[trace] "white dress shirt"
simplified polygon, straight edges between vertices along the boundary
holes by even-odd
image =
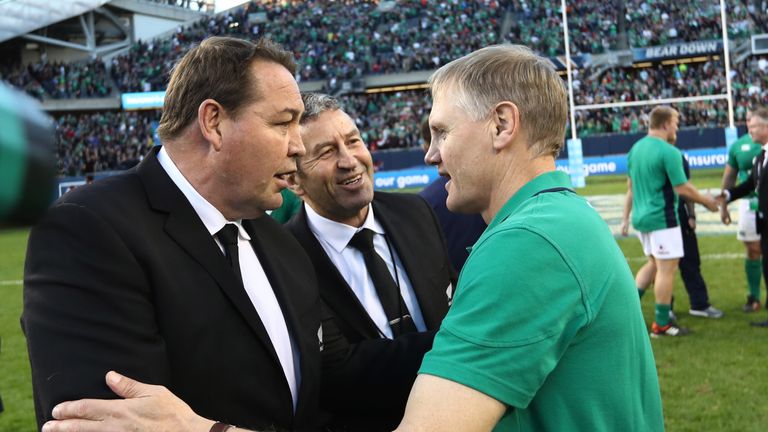
[[[264,325],[281,364],[292,394],[294,411],[296,407],[300,380],[299,353],[295,343],[289,332],[280,306],[267,277],[250,242],[250,237],[243,227],[241,221],[228,221],[223,214],[198,193],[178,169],[163,147],[158,153],[158,160],[171,179],[185,196],[201,220],[224,254],[224,247],[215,235],[228,223],[235,223],[238,228],[238,252],[242,278],[246,292]]]
[[[393,335],[385,312],[378,297],[375,287],[366,268],[362,252],[348,245],[353,236],[366,227],[375,233],[373,241],[375,250],[386,263],[391,275],[397,282],[402,297],[418,330],[425,331],[426,325],[411,283],[401,262],[393,246],[387,241],[383,227],[375,219],[372,207],[369,203],[367,218],[360,228],[333,221],[317,214],[310,206],[305,203],[309,227],[331,260],[378,328],[382,336],[391,339]]]

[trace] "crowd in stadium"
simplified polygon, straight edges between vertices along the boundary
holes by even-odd
[[[58,169],[59,175],[68,176],[79,176],[94,172],[125,169],[132,166],[155,144],[153,131],[157,126],[160,115],[159,111],[125,111],[123,112],[102,112],[90,114],[66,114],[55,119]]]
[[[95,60],[73,63],[41,61],[30,65],[14,73],[2,74],[3,78],[13,85],[24,90],[32,96],[42,100],[45,96],[57,99],[105,97],[112,92],[111,81],[108,76],[104,62],[99,59]]]
[[[626,24],[628,46],[634,48],[686,41],[716,39],[721,38],[721,27],[719,1],[695,1],[685,0],[676,2],[639,0],[625,0],[624,4],[626,8]],[[611,1],[576,0],[567,2],[568,22],[571,38],[571,54],[597,54],[616,47],[619,30],[616,3]],[[550,0],[528,4],[525,0],[514,0],[510,9],[515,17],[510,30],[505,36],[506,40],[524,44],[547,56],[555,56],[563,53],[562,17],[559,8],[559,1]],[[733,38],[745,38],[754,33],[766,31],[767,23],[765,16],[755,9],[754,4],[744,1],[729,2],[728,18],[729,36]]]
[[[170,37],[137,42],[129,52],[112,60],[111,73],[121,91],[164,90],[169,70],[182,53],[208,35],[228,35],[244,37],[269,36],[293,51],[300,63],[297,80],[344,79],[363,75],[433,69],[476,48],[505,41],[526,44],[547,57],[563,54],[562,20],[556,2],[546,1],[530,5],[524,1],[473,0],[432,4],[426,0],[405,0],[388,10],[379,8],[377,2],[348,0],[341,2],[316,1],[302,2],[253,2],[229,12],[202,19],[193,25],[179,29]],[[626,2],[626,24],[629,47],[640,47],[684,41],[720,38],[719,2],[667,2],[632,0]],[[573,54],[601,53],[617,45],[617,9],[612,2],[569,1],[569,21]],[[104,95],[100,87],[90,93],[62,90],[42,82],[49,77],[22,69],[4,78],[41,98],[40,85],[50,97],[87,97]],[[766,31],[766,20],[753,6],[735,2],[729,10],[729,34],[735,38],[745,38],[756,31]],[[69,65],[70,73],[88,76],[94,65],[89,64]],[[503,34],[505,17],[508,30]],[[34,69],[48,69],[43,64]]]
[[[234,10],[205,18],[166,37],[136,42],[127,53],[111,59],[108,69],[100,59],[76,63],[40,62],[16,69],[0,71],[5,80],[39,99],[91,98],[112,95],[114,91],[137,92],[164,90],[172,64],[192,45],[212,34],[251,37],[267,35],[292,50],[298,61],[297,81],[346,79],[364,75],[433,69],[476,48],[504,41],[526,44],[543,54],[553,56],[562,53],[561,16],[555,1],[533,2],[522,0],[472,0],[434,3],[424,0],[405,0],[389,8],[379,8],[378,2],[348,0],[340,2],[316,1],[303,2],[255,1]],[[725,93],[725,72],[722,60],[715,56],[704,62],[596,71],[588,67],[574,70],[574,105],[720,94]],[[63,116],[56,121],[59,131],[60,173],[69,175],[116,168],[152,144],[150,124],[159,120],[159,113],[106,113]],[[629,45],[635,47],[719,37],[719,15],[718,2],[667,2],[631,0],[625,2]],[[347,95],[341,99],[355,117],[371,150],[391,149],[418,146],[418,124],[428,113],[432,104],[424,91]],[[569,23],[573,53],[599,53],[612,48],[618,32],[615,6],[611,2],[569,1]],[[732,65],[736,121],[743,121],[747,106],[768,102],[768,57],[756,56]],[[621,132],[639,132],[648,128],[647,108],[614,108],[576,112],[578,132],[583,136]],[[727,103],[722,100],[679,104],[682,127],[721,127],[727,124]],[[729,34],[740,39],[766,28],[766,18],[749,2],[734,2],[729,9]],[[189,1],[168,3],[189,8]]]

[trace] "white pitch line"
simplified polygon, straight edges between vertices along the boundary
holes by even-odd
[[[22,285],[24,281],[20,280],[6,280],[4,281],[0,281],[0,286],[11,285]]]
[[[700,256],[701,260],[724,260],[741,259],[745,258],[745,253],[724,253],[722,254],[706,254]],[[644,261],[648,258],[644,256],[642,257],[633,257],[627,259],[630,261]]]

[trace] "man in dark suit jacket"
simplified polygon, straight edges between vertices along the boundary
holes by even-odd
[[[733,188],[724,190],[720,199],[727,203],[746,196],[756,190],[758,199],[758,208],[756,214],[756,231],[761,234],[760,246],[761,244],[763,275],[768,285],[768,256],[768,234],[763,236],[768,212],[768,178],[765,174],[766,166],[766,145],[768,145],[768,108],[762,107],[754,110],[747,124],[748,131],[754,142],[763,146],[763,151],[756,156],[750,178]],[[721,206],[723,223],[730,224],[730,217],[725,206]],[[768,320],[751,323],[753,326],[768,327]],[[765,307],[768,309],[768,299]]]
[[[320,302],[312,265],[297,242],[263,211],[280,206],[280,192],[295,169],[295,157],[304,154],[298,123],[303,107],[293,74],[295,65],[290,54],[268,41],[252,42],[228,38],[210,38],[188,52],[175,68],[168,87],[159,133],[165,146],[153,150],[137,168],[68,193],[53,206],[30,235],[25,272],[23,326],[28,342],[38,423],[41,427],[57,403],[68,399],[116,397],[104,381],[105,373],[112,369],[147,382],[168,387],[198,413],[211,419],[258,429],[315,430],[320,370]],[[200,418],[178,428],[186,430],[223,430],[224,425]],[[82,429],[103,430],[98,422],[91,422]],[[73,413],[58,411],[56,416],[63,420]]]
[[[322,301],[351,346],[344,365],[325,365],[322,378],[334,384],[323,387],[321,405],[336,414],[338,422],[353,430],[392,430],[402,417],[407,397],[424,353],[431,348],[432,339],[448,309],[455,279],[437,219],[425,201],[416,195],[373,192],[373,166],[371,157],[354,122],[329,95],[303,94],[305,111],[301,121],[301,134],[307,153],[299,159],[294,190],[305,201],[301,211],[285,225],[309,254],[316,270]],[[362,253],[353,246],[353,237],[367,229],[374,231],[374,246],[379,239],[378,255],[388,264],[390,280],[395,281],[417,331],[401,333],[387,325],[388,318],[384,302],[377,293],[375,277],[369,274]]]

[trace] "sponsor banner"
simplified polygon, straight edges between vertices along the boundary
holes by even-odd
[[[583,158],[583,168],[584,176],[597,175],[626,174],[627,170],[627,160],[626,155],[615,155],[613,156]],[[687,159],[691,169],[714,168],[723,168],[727,161],[727,153],[725,147],[718,148],[698,149],[682,152]],[[556,161],[556,169],[570,174],[569,161],[566,159],[560,159]]]
[[[720,54],[723,50],[722,40],[710,40],[708,41],[695,41],[683,43],[632,49],[634,62],[669,59],[672,58],[682,58],[716,54]]]
[[[422,188],[432,182],[439,176],[436,167],[427,166],[423,167],[392,171],[382,171],[374,174],[374,187],[378,190],[414,188]]]
[[[165,91],[156,91],[154,92],[128,93],[123,93],[121,96],[122,105],[124,110],[139,109],[151,109],[162,108],[165,94]]]

